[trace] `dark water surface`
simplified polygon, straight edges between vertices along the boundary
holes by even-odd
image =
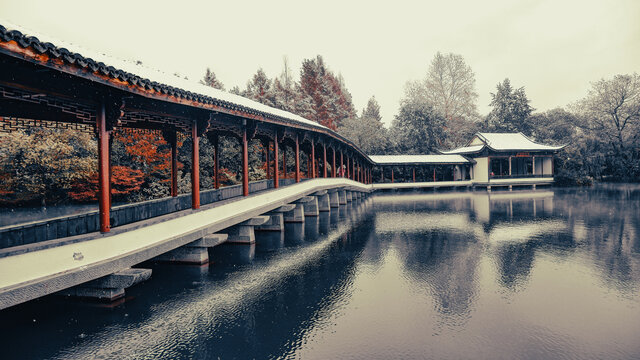
[[[341,207],[339,213],[325,214],[301,227],[289,226],[284,238],[278,235],[260,236],[256,247],[228,246],[217,249],[213,255],[216,263],[202,267],[144,264],[153,268],[152,280],[127,290],[127,301],[112,307],[49,297],[0,312],[2,359],[56,358],[163,359],[247,359],[251,358],[360,359],[419,358],[454,359],[640,359],[640,187],[611,186],[589,189],[502,193],[464,193],[376,195],[357,207]]]

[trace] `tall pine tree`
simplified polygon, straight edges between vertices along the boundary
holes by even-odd
[[[224,90],[225,90],[224,85],[221,81],[218,80],[214,72],[209,68],[207,68],[206,71],[204,78],[200,81],[201,84],[209,86],[217,89]]]

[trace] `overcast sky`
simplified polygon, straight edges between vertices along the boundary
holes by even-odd
[[[624,0],[436,1],[364,1],[328,0],[308,2],[298,1],[172,1],[170,7],[163,1],[112,0],[98,1],[56,1],[0,0],[0,24],[5,20],[47,35],[122,58],[141,60],[147,65],[172,73],[177,72],[197,82],[202,77],[207,66],[211,68],[228,89],[236,85],[242,88],[260,66],[271,78],[282,71],[283,56],[287,56],[297,79],[302,60],[321,54],[331,70],[342,74],[359,113],[373,95],[380,103],[384,122],[389,124],[396,113],[407,81],[423,78],[436,51],[461,54],[475,72],[479,111],[485,115],[489,110],[490,95],[497,83],[508,77],[514,87],[524,86],[533,108],[544,110],[569,104],[585,96],[591,82],[617,74],[640,72],[640,0]]]

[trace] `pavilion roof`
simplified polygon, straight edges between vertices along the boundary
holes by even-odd
[[[537,143],[532,140],[523,134],[519,132],[517,133],[476,133],[467,146],[447,151],[439,151],[443,154],[469,154],[481,152],[485,147],[495,151],[556,151],[565,147],[567,145],[554,146]],[[481,144],[470,145],[474,139],[478,138],[483,143]]]
[[[217,106],[234,111],[243,111],[250,114],[277,120],[283,120],[294,125],[301,125],[306,128],[314,128],[339,138],[353,145],[350,141],[328,128],[316,122],[286,111],[268,106],[247,98],[201,84],[197,81],[193,81],[146,66],[139,61],[121,59],[65,41],[53,38],[8,22],[0,17],[0,49],[11,54],[16,51],[9,42],[14,41],[21,47],[32,50],[22,57],[37,63],[55,67],[59,64],[65,64],[80,67],[100,77],[110,78],[130,89],[127,83],[158,95],[166,95],[198,103]]]
[[[328,129],[325,126],[292,113],[265,105],[247,98],[208,86],[146,66],[138,61],[120,59],[100,52],[29,30],[2,20],[10,29],[0,25],[0,39],[7,41],[15,40],[20,46],[33,48],[41,54],[46,54],[70,64],[74,64],[116,79],[163,93],[182,97],[203,102],[213,102],[240,107],[311,126],[324,129]]]
[[[417,165],[440,164],[471,164],[475,162],[461,155],[368,155],[371,160],[379,165]]]

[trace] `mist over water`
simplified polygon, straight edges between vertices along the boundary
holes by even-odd
[[[199,267],[144,263],[153,269],[152,280],[127,290],[126,302],[110,307],[51,296],[0,312],[0,322],[5,330],[1,338],[2,358],[83,358],[210,358],[214,359],[281,358],[327,359],[333,358],[568,359],[639,359],[640,353],[640,187],[619,185],[592,188],[508,193],[405,193],[376,195],[357,206],[341,207],[335,215],[324,214],[301,227],[291,223],[284,235],[258,234],[256,247],[226,245],[212,252],[214,264]]]

